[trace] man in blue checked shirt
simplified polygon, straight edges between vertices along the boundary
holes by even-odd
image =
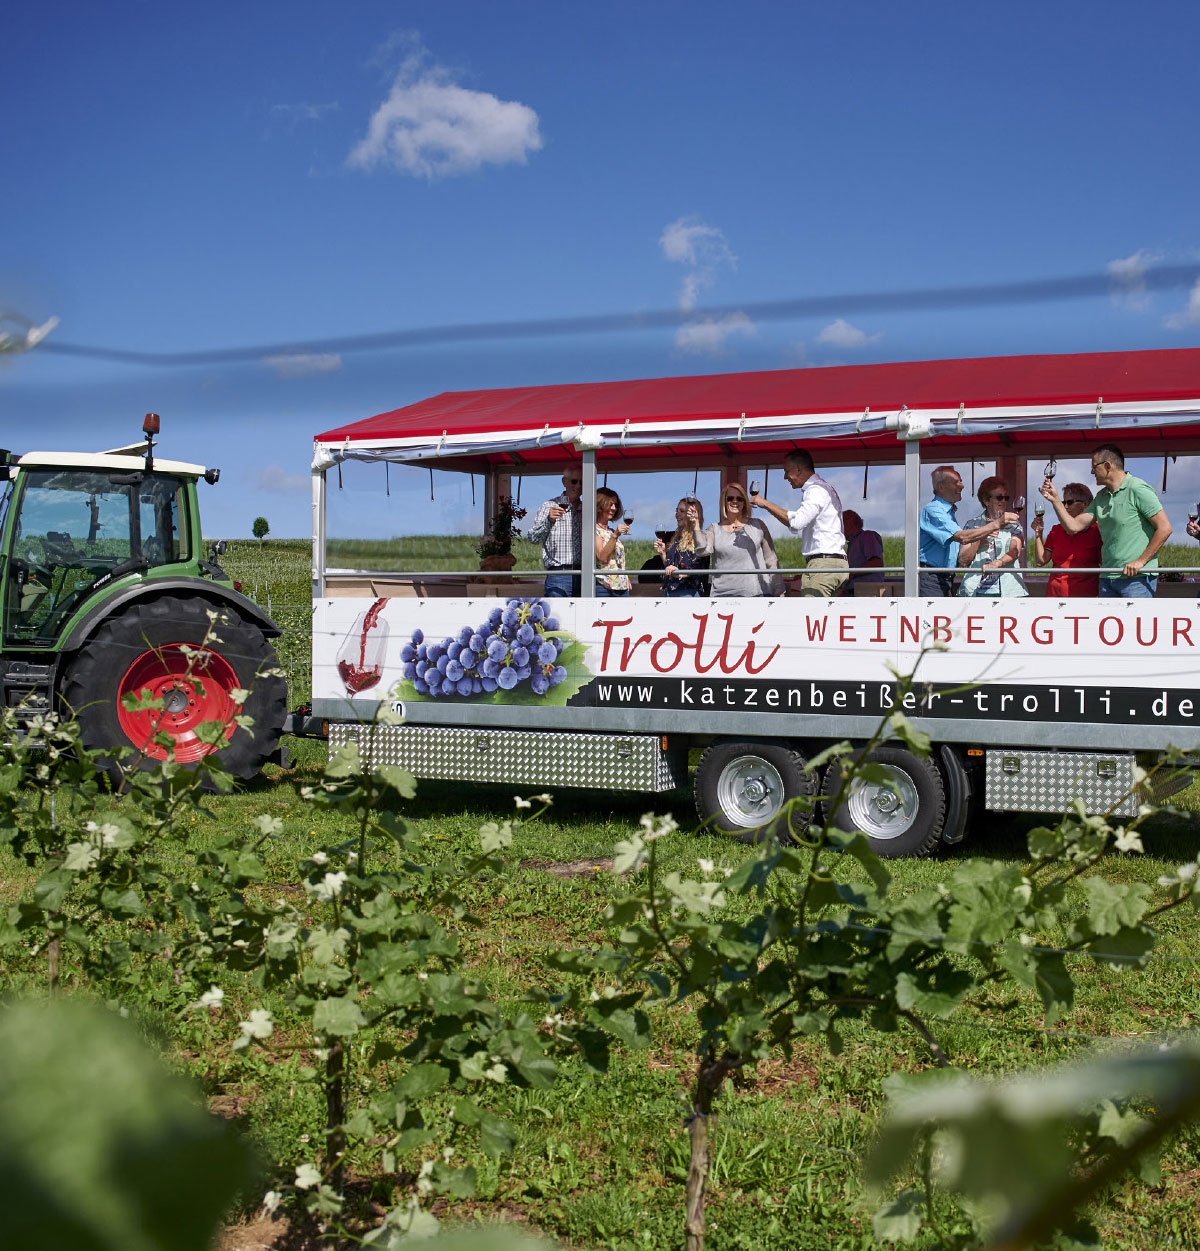
[[[578,597],[581,592],[581,574],[553,572],[560,569],[580,569],[582,564],[582,534],[581,469],[571,467],[562,475],[563,493],[541,505],[532,524],[527,529],[527,539],[542,545],[543,564],[547,572],[544,589],[545,597]]]
[[[1008,524],[1019,523],[1019,515],[1007,512],[979,527],[964,531],[958,526],[956,506],[963,494],[963,481],[954,466],[942,465],[931,472],[934,498],[923,508],[920,517],[920,535],[919,558],[922,569],[919,575],[919,592],[922,596],[943,597],[954,595],[954,574],[935,571],[940,568],[953,568],[957,566],[960,544],[986,538]]]

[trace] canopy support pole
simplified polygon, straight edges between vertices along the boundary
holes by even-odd
[[[597,479],[595,450],[583,450],[582,455],[581,522],[581,564],[582,574],[581,595],[585,598],[595,598],[595,528]]]
[[[919,592],[919,559],[921,495],[921,447],[919,439],[913,438],[905,441],[904,550],[904,593],[906,597],[916,597]]]
[[[326,478],[324,470],[314,469],[312,473],[312,579],[314,599],[325,598],[326,542]]]

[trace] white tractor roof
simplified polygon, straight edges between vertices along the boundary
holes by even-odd
[[[29,452],[19,457],[17,462],[20,466],[29,468],[98,469],[122,472],[133,472],[145,469],[145,456],[108,453]],[[198,478],[204,475],[206,467],[184,462],[155,458],[153,463],[154,471]]]

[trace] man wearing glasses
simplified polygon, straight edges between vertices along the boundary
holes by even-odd
[[[1124,455],[1116,445],[1100,445],[1092,454],[1092,472],[1100,488],[1086,511],[1071,511],[1058,495],[1049,477],[1039,491],[1054,507],[1062,528],[1069,534],[1079,534],[1095,523],[1099,531],[1102,544],[1101,564],[1110,570],[1100,575],[1099,592],[1101,597],[1154,598],[1158,574],[1143,572],[1148,569],[1157,570],[1157,553],[1172,534],[1172,528],[1152,486],[1124,470]]]
[[[567,469],[562,478],[564,492],[542,504],[527,532],[528,540],[542,544],[542,563],[547,571],[544,589],[544,597],[578,597],[581,593],[581,573],[556,573],[555,570],[580,570],[582,563],[582,536],[581,475],[579,469]]]
[[[945,571],[957,567],[960,548],[963,543],[974,543],[990,537],[1005,526],[1019,523],[1019,514],[1007,512],[967,531],[959,527],[956,506],[962,497],[964,486],[962,478],[952,465],[942,465],[932,471],[933,498],[920,512],[919,560],[922,570],[919,575],[918,594],[928,597],[949,597],[955,594],[954,573]]]

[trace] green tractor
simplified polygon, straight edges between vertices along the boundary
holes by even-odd
[[[243,595],[216,562],[225,545],[217,544],[205,558],[196,482],[216,483],[220,470],[153,457],[159,417],[147,414],[143,442],[99,454],[32,453],[16,457],[0,451],[0,479],[7,481],[0,505],[0,685],[5,706],[17,709],[19,720],[50,710],[77,717],[86,746],[108,752],[132,746],[146,763],[170,757],[186,765],[218,750],[220,763],[237,778],[250,779],[276,754],[286,709],[286,689],[271,642],[281,631],[257,605]],[[225,728],[216,743],[196,732],[205,722],[218,722]],[[253,718],[252,731],[236,724],[241,713]]]

